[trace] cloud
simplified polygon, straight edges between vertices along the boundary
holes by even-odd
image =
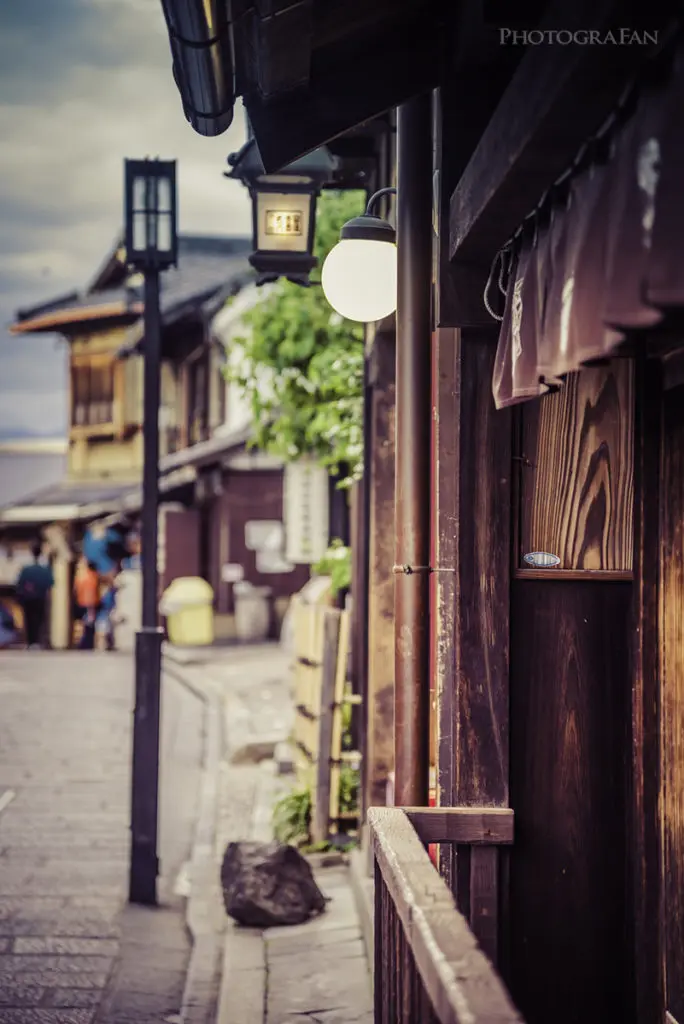
[[[59,0],[24,0],[20,3],[0,4],[0,224],[0,329],[12,320],[18,307],[46,301],[66,291],[82,288],[92,277],[121,228],[123,212],[123,158],[154,156],[178,160],[179,230],[220,234],[249,234],[251,209],[243,187],[222,177],[227,155],[244,142],[244,124],[239,112],[229,131],[215,140],[197,136],[185,120],[172,73],[168,39],[159,0]],[[64,386],[65,349],[44,338],[14,339],[0,333],[0,429],[15,429],[17,419],[48,409],[42,387],[46,366],[52,370],[54,400],[49,408],[65,415]],[[30,389],[30,381],[36,380],[35,398]]]

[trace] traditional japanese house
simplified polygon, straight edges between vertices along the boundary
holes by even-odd
[[[271,171],[382,111],[397,105],[397,228],[399,285],[396,321],[395,446],[395,550],[374,537],[374,550],[395,580],[394,700],[384,728],[394,721],[395,808],[369,807],[374,859],[376,1021],[684,1024],[684,453],[683,301],[684,63],[680,30],[664,2],[628,12],[616,1],[528,5],[515,15],[495,4],[420,2],[326,4],[319,0],[272,6],[248,2],[228,21],[221,6],[164,0],[176,75],[187,116],[201,134],[220,134],[231,121],[235,93],[243,95],[264,165]],[[428,810],[430,682],[437,695],[438,808]],[[422,847],[438,842],[441,879]],[[367,699],[368,735],[375,735],[377,703]],[[369,804],[381,803],[383,788],[370,786]]]
[[[128,272],[123,246],[117,241],[81,296],[77,292],[32,309],[19,311],[10,331],[17,336],[48,332],[60,334],[69,344],[70,413],[66,472],[56,481],[46,480],[1,508],[0,517],[5,541],[27,534],[61,537],[63,543],[52,545],[56,581],[52,602],[51,644],[56,648],[68,647],[72,641],[70,594],[74,544],[81,541],[90,524],[105,518],[110,522],[119,514],[134,516],[140,505],[140,481],[142,473],[142,280]],[[161,297],[163,341],[160,422],[160,485],[163,503],[192,507],[196,497],[197,464],[216,427],[222,423],[217,355],[210,342],[209,324],[218,310],[254,278],[247,260],[250,242],[247,238],[180,235],[178,267],[164,275]],[[162,545],[163,581],[202,571],[197,559],[192,557],[202,544],[199,533],[188,546],[178,542],[179,516],[165,508],[162,515],[167,545]],[[229,438],[222,447],[244,447],[245,437]]]

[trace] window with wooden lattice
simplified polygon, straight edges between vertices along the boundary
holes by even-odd
[[[71,369],[72,396],[71,411],[71,419],[72,427],[81,428],[100,428],[114,424],[115,413],[114,409],[115,397],[115,372],[113,358],[105,360],[74,362]]]

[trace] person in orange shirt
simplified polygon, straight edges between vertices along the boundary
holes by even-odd
[[[99,576],[95,565],[82,558],[77,569],[74,585],[74,595],[82,616],[83,630],[78,647],[82,650],[93,650],[94,646],[96,617],[99,603]]]

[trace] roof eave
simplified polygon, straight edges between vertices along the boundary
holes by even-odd
[[[77,309],[72,309],[59,310],[29,319],[16,322],[9,327],[9,333],[13,335],[62,332],[77,325],[83,327],[86,323],[117,319],[135,319],[143,313],[144,308],[142,303],[138,302],[128,305],[121,303],[110,303],[99,306],[90,306]]]

